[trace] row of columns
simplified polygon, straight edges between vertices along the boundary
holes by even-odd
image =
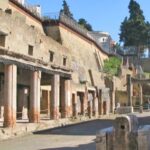
[[[56,74],[51,77],[51,91],[50,112],[50,118],[54,120],[61,118],[66,118],[71,116],[72,115],[76,117],[77,117],[77,92],[72,99],[73,102],[71,102],[71,97],[70,80],[64,79],[60,81],[60,75]],[[17,89],[17,66],[12,64],[10,65],[5,65],[4,74],[4,123],[4,127],[14,127],[16,123],[16,109]],[[30,82],[30,95],[29,122],[34,123],[38,123],[40,120],[40,95],[41,75],[41,71],[37,70],[33,71],[31,71]],[[83,103],[81,107],[82,113],[84,116],[87,109],[89,117],[96,116],[98,115],[98,101],[95,90],[93,93],[93,101],[88,101],[88,90],[86,86],[85,93],[83,93]],[[60,109],[59,107],[61,104],[61,112],[60,114]],[[60,89],[60,85],[61,87],[61,92]],[[61,96],[61,100],[60,102],[60,98]],[[73,103],[73,107],[71,106]],[[73,114],[70,113],[73,112]]]
[[[12,64],[10,65],[5,65],[4,74],[4,127],[14,127],[16,123],[16,112],[17,92],[17,66]],[[40,120],[40,95],[41,75],[41,71],[35,70],[37,71],[31,71],[30,84],[30,91],[29,118],[29,122],[34,123],[38,123]],[[60,76],[57,74],[51,77],[51,85],[52,89],[51,94],[51,103],[50,107],[51,113],[51,119],[59,119],[60,117],[59,107],[60,105]],[[62,99],[62,104],[63,108],[62,113],[62,117],[65,118],[69,116],[70,106],[69,102],[70,102],[71,95],[70,90],[70,80],[64,80],[62,85],[63,85],[62,89],[63,89]]]
[[[73,113],[73,117],[77,117],[79,115],[77,114],[81,112],[81,115],[84,116],[88,115],[91,118],[93,116],[97,117],[99,113],[98,112],[98,99],[96,95],[96,91],[89,92],[86,86],[85,91],[86,92],[79,92],[80,93],[79,96],[77,91],[77,93],[75,93],[72,95],[73,96],[72,99],[73,105],[72,107],[73,111],[72,109]],[[77,102],[78,96],[80,97],[81,104],[81,108],[80,109],[82,110],[79,110],[77,109],[79,104],[77,104]],[[89,93],[92,94],[93,99],[91,100],[89,100],[88,95]]]

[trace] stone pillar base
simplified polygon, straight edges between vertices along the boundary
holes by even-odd
[[[51,119],[54,120],[58,120],[60,118],[60,114],[59,109],[60,108],[56,107],[52,109],[54,110],[51,111]]]

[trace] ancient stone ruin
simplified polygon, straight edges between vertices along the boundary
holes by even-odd
[[[150,138],[150,125],[140,126],[139,126],[137,117],[133,115],[129,116],[121,116],[117,118],[116,118],[114,126],[112,127],[101,130],[97,133],[96,142],[96,150],[150,150],[150,142],[149,144]]]

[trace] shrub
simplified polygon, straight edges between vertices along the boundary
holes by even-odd
[[[104,72],[107,73],[112,76],[117,76],[119,73],[121,63],[121,59],[120,59],[117,57],[110,57],[110,58],[104,61]]]

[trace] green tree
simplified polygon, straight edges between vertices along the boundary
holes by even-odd
[[[119,58],[115,57],[111,57],[108,59],[104,60],[104,72],[105,72],[110,75],[112,76],[116,75],[116,77],[119,73],[121,62],[121,60]]]
[[[129,18],[127,17],[126,16],[124,20],[121,24],[120,31],[121,29],[120,38],[120,42],[123,42],[124,46],[135,46],[139,48],[141,46],[147,44],[148,34],[148,30],[149,32],[150,27],[149,23],[145,21],[145,18],[139,4],[134,0],[130,0],[129,7],[128,5],[129,11]]]
[[[60,12],[72,19],[73,19],[73,14],[72,14],[66,1],[67,0],[63,0],[63,2],[62,7],[63,7]]]
[[[82,27],[83,25],[83,28],[87,29],[89,31],[93,31],[92,27],[84,18],[80,18],[78,21],[78,22]]]

